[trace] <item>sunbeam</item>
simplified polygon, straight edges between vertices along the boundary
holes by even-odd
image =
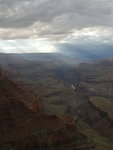
[[[42,53],[52,53],[56,52],[56,50],[53,44],[51,43],[53,42],[49,42],[35,39],[36,40],[30,39],[23,39],[21,40],[0,40],[0,52],[9,53],[35,53],[33,52]]]

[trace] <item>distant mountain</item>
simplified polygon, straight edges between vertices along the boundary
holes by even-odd
[[[16,64],[25,63],[26,65],[26,61],[39,62],[43,62],[48,63],[48,62],[52,64],[53,63],[57,65],[73,65],[77,65],[83,62],[92,62],[109,58],[113,57],[113,49],[110,47],[107,52],[106,49],[94,50],[94,52],[91,48],[91,50],[88,50],[84,48],[77,47],[70,45],[68,45],[69,51],[63,50],[59,53],[28,53],[14,54],[8,53],[10,54],[5,54],[1,53],[0,56],[0,65],[7,68],[13,64],[13,65]]]

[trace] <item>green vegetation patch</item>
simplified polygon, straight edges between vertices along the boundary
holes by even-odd
[[[64,105],[60,105],[48,104],[46,102],[44,111],[48,113],[49,114],[54,114],[59,116],[63,116],[65,113],[67,109],[68,108]]]
[[[113,101],[110,99],[102,97],[95,96],[91,96],[93,97],[90,97],[90,102],[92,103],[98,108],[103,111],[107,113],[109,117],[113,119]]]

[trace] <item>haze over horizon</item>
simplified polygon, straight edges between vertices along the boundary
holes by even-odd
[[[52,53],[56,52],[71,53],[91,53],[101,55],[103,52],[105,56],[109,52],[113,52],[113,22],[112,18],[113,14],[113,1],[109,0],[91,0],[93,1],[85,0],[42,0],[33,0],[35,1],[29,0],[0,0],[0,52],[5,53],[21,53],[46,52]]]

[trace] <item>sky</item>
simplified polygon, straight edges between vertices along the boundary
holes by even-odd
[[[84,49],[90,51],[98,50],[102,51],[103,47],[108,51],[107,46],[111,48],[113,45],[113,0],[0,0],[0,52],[15,53],[22,53],[29,52],[27,53],[38,52],[66,52],[75,51],[79,48],[80,49]]]

